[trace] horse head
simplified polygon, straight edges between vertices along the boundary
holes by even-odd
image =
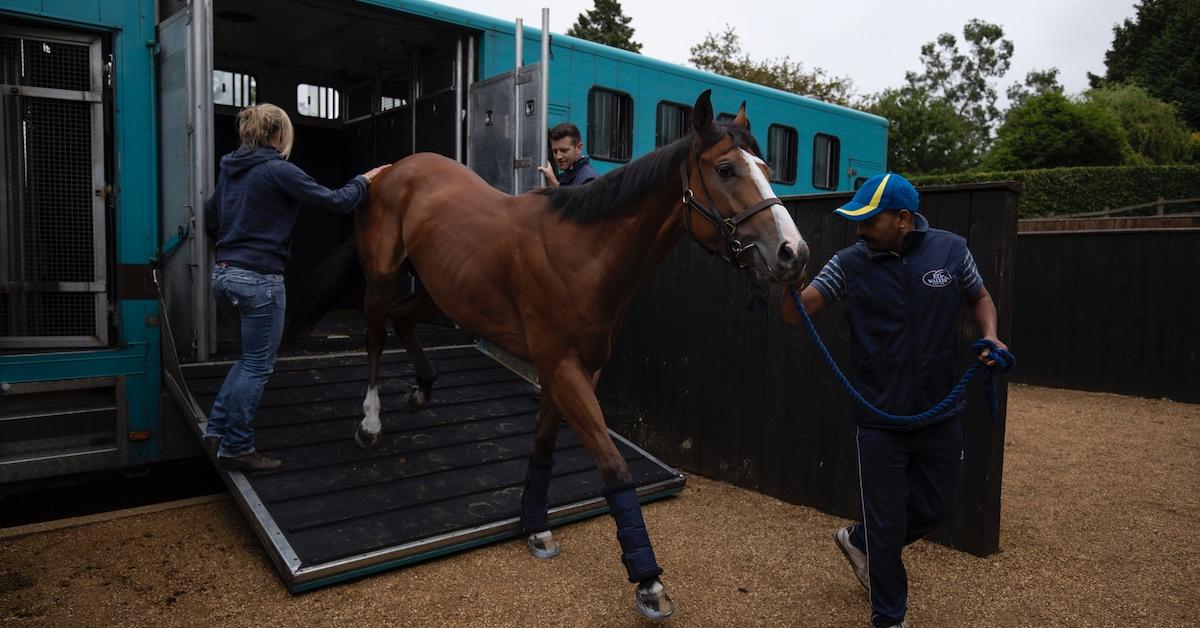
[[[696,240],[737,267],[751,270],[758,279],[778,283],[795,283],[803,278],[809,254],[808,247],[789,214],[772,190],[769,182],[771,173],[750,130],[744,101],[733,121],[726,123],[714,122],[710,97],[711,90],[707,90],[698,97],[693,110],[693,147],[682,172],[685,226]],[[693,220],[693,214],[699,215],[703,220]]]

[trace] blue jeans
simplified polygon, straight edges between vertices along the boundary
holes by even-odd
[[[283,329],[286,303],[283,276],[275,274],[265,274],[221,264],[214,266],[212,277],[212,291],[220,309],[232,318],[241,339],[242,357],[232,365],[214,402],[208,419],[205,436],[221,437],[218,457],[233,457],[255,452],[253,418],[258,408],[267,379],[272,372]]]

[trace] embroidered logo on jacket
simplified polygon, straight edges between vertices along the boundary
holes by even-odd
[[[922,280],[925,285],[935,288],[947,287],[953,280],[952,276],[944,269],[938,269],[932,270],[924,274]]]

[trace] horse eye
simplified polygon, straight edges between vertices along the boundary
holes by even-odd
[[[734,168],[730,165],[726,164],[722,164],[717,167],[717,172],[720,177],[725,178],[729,178],[733,176],[735,172]]]

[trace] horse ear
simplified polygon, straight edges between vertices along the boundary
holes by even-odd
[[[713,111],[711,103],[711,88],[700,94],[694,106],[692,116],[692,121],[693,129],[698,133],[702,133],[712,125],[713,119]]]
[[[734,124],[744,128],[749,129],[749,121],[746,112],[746,103],[743,101],[733,121]]]

